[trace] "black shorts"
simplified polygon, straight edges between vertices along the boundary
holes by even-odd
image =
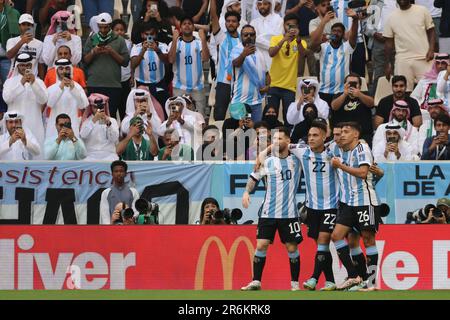
[[[295,243],[299,244],[303,239],[300,226],[301,224],[299,218],[259,218],[257,230],[257,239],[263,239],[270,240],[271,243],[273,243],[275,236],[277,229],[279,234],[280,239],[283,244],[288,243]]]
[[[316,210],[307,208],[307,218],[306,223],[308,227],[308,237],[314,239],[318,239],[319,233],[322,232],[332,233],[336,222],[337,214],[337,209],[321,210]]]
[[[379,207],[371,206],[358,206],[354,207],[346,205],[341,203],[338,216],[337,214],[336,224],[344,225],[349,227],[360,233],[360,232],[365,230],[370,231],[377,232],[380,220],[378,211]]]

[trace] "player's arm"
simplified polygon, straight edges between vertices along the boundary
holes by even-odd
[[[244,193],[243,192],[242,203],[243,206],[246,210],[249,206],[250,202],[250,194],[255,188],[258,181],[253,175],[253,172],[249,177],[246,185]]]
[[[342,163],[340,158],[334,157],[331,159],[331,163],[333,167],[334,168],[343,170],[343,171],[348,173],[353,176],[363,179],[366,179],[369,171],[369,165],[364,163],[362,164],[357,168],[351,167],[346,165]]]

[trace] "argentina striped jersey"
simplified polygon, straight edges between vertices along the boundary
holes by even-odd
[[[221,30],[214,36],[215,40],[218,44],[218,50],[217,73],[216,82],[231,84],[232,70],[231,50],[239,44],[239,36],[235,38],[230,35],[227,31],[225,32]]]
[[[301,169],[300,160],[295,156],[291,154],[284,159],[270,155],[265,161],[260,171],[251,173],[251,178],[257,181],[265,177],[266,185],[266,192],[264,201],[259,216],[262,218],[297,218],[298,214],[296,198],[297,189],[299,184],[301,173]]]
[[[305,177],[306,193],[306,199],[305,204],[307,208],[318,210],[336,209],[339,201],[339,184],[336,171],[332,166],[330,161],[331,157],[327,149],[320,153],[313,152],[308,145],[308,147],[291,149],[290,151],[300,159]]]
[[[204,87],[204,82],[202,62],[201,54],[202,48],[201,40],[195,39],[190,42],[186,42],[179,38],[177,43],[176,60],[173,66],[173,71],[174,75],[173,84],[174,88],[185,90],[189,92],[195,90],[202,90]],[[172,41],[169,45],[169,51],[172,45]]]
[[[135,70],[135,79],[140,82],[150,84],[154,84],[158,83],[163,80],[165,73],[165,67],[163,62],[159,58],[155,51],[151,50],[147,50],[143,58],[140,63]],[[138,56],[142,49],[142,43],[134,46],[131,51],[130,57]],[[164,43],[158,43],[159,48],[163,54],[168,54],[168,46]]]
[[[333,48],[329,42],[321,43],[320,60],[320,73],[321,84],[319,92],[329,94],[336,94],[344,91],[344,81],[345,77],[350,71],[350,57],[354,50],[348,41],[344,41],[341,46],[337,48]]]
[[[373,174],[369,171],[365,180],[354,176],[340,169],[337,170],[340,184],[340,201],[350,206],[365,206],[370,205],[375,206],[379,205],[379,203],[373,183]],[[359,143],[353,150],[345,151],[339,148],[339,156],[344,164],[354,168],[358,168],[363,165],[367,165],[369,166],[373,164],[373,157],[370,149],[368,145]]]

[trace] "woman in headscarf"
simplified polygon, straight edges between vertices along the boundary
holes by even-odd
[[[285,125],[283,123],[278,120],[278,115],[275,107],[271,106],[269,106],[265,108],[265,112],[262,118],[262,121],[265,121],[269,126],[269,130],[271,130],[277,127]]]
[[[51,19],[51,23],[47,33],[44,39],[43,54],[43,60],[49,67],[53,66],[56,56],[56,51],[60,45],[67,45],[71,50],[72,56],[71,60],[72,64],[76,66],[81,61],[82,55],[82,45],[81,38],[76,34],[75,23],[75,16],[67,11],[59,11],[53,15]]]
[[[89,103],[84,90],[79,84],[73,81],[73,70],[71,62],[67,59],[58,59],[55,64],[57,75],[57,79],[56,83],[48,88],[48,109],[47,114],[48,118],[46,132],[46,137],[56,136],[57,132],[54,124],[57,116],[62,113],[68,114],[71,119],[72,126],[75,136],[79,136],[80,120],[79,111],[88,107]]]
[[[116,145],[119,139],[119,128],[116,119],[110,117],[109,110],[109,98],[101,94],[93,93],[88,98],[89,106],[85,109],[81,126],[80,136],[84,141],[87,152],[87,156],[84,160],[90,161],[103,160],[113,161],[119,159],[119,158],[116,152]]]

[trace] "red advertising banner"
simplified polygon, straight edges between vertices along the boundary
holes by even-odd
[[[256,240],[256,226],[244,226],[0,226],[0,290],[11,289],[182,289],[237,289],[251,281],[253,256]],[[420,290],[439,289],[450,289],[450,227],[446,225],[382,225],[377,237],[377,245],[379,252],[379,271],[378,286],[382,289]],[[262,281],[264,289],[277,289],[286,290],[290,288],[289,260],[286,250],[277,237],[274,244],[269,249]],[[312,275],[316,244],[307,238],[300,244],[301,266],[300,282],[304,281]],[[343,281],[347,273],[339,262],[332,245],[333,268],[337,282]]]

